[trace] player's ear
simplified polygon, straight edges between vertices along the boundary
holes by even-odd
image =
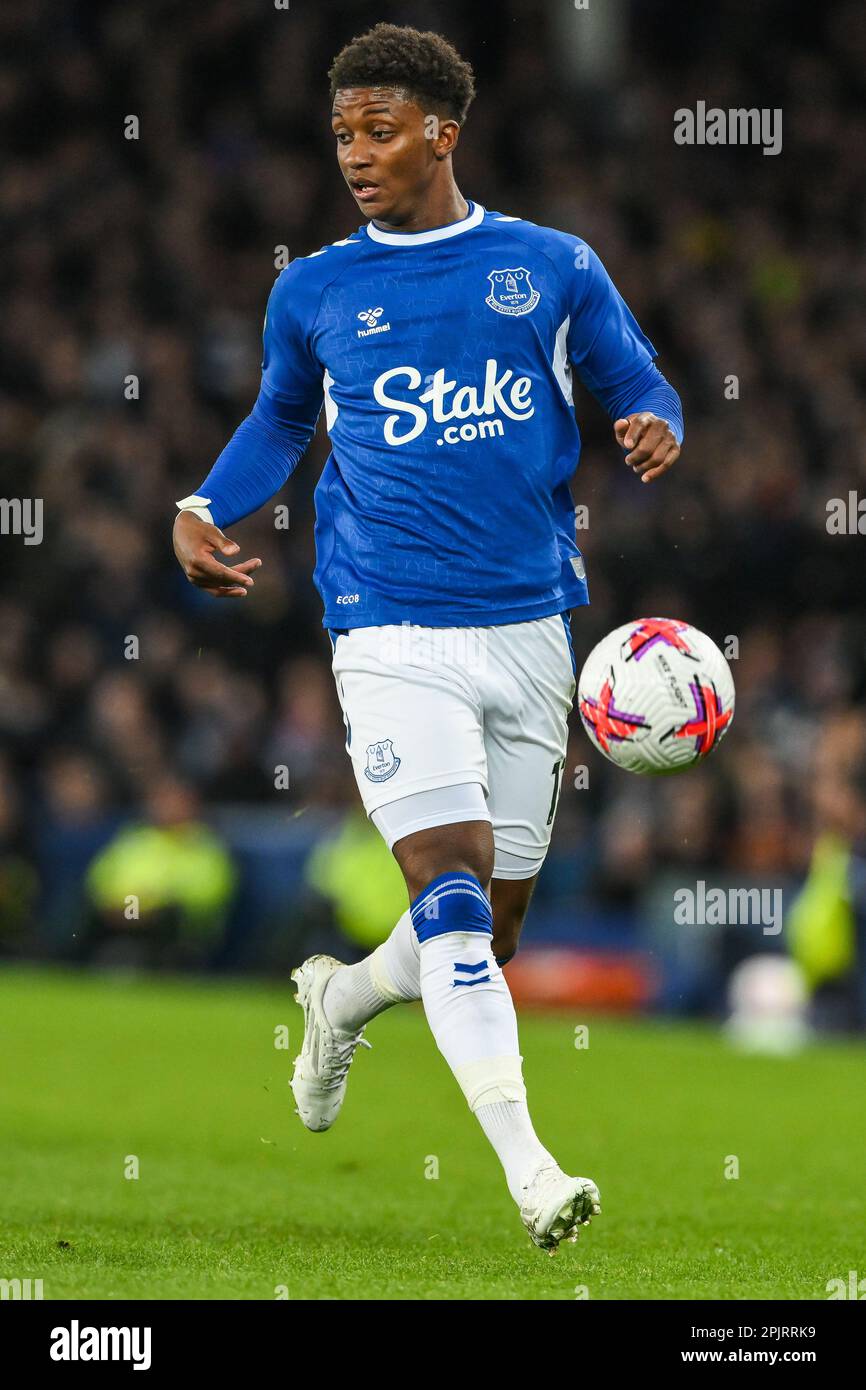
[[[445,120],[434,116],[429,118],[431,130],[436,133],[431,134],[433,152],[436,159],[441,160],[447,157],[454,149],[459,138],[460,128],[458,122],[449,119]]]

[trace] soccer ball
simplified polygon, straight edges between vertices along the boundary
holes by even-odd
[[[683,621],[663,618],[641,618],[620,626],[600,641],[588,656],[578,681],[577,700],[581,719],[595,746],[614,764],[630,772],[658,774],[679,772],[707,757],[726,734],[734,714],[735,690],[727,661],[711,638]]]

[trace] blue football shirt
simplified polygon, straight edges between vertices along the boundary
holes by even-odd
[[[272,497],[305,451],[323,404],[332,448],[315,493],[316,583],[324,603],[324,626],[342,628],[409,622],[435,626],[497,625],[544,617],[589,602],[584,566],[576,541],[570,483],[581,451],[571,392],[574,371],[614,417],[650,409],[670,422],[678,441],[683,437],[679,398],[653,363],[656,354],[594,252],[580,238],[471,204],[463,221],[419,233],[389,233],[372,224],[287,266],[274,285],[266,310],[262,385],[255,407],[224,450],[199,492],[220,527],[231,524]]]

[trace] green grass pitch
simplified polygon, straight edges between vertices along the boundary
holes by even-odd
[[[0,1111],[0,1278],[42,1278],[45,1299],[456,1299],[827,1299],[827,1280],[866,1270],[866,1188],[866,1062],[857,1043],[820,1044],[795,1059],[748,1059],[729,1050],[715,1029],[662,1022],[523,1013],[520,1030],[530,1102],[539,1134],[565,1168],[598,1181],[604,1214],[553,1259],[531,1246],[504,1185],[501,1171],[437,1050],[418,1005],[394,1009],[370,1025],[373,1050],[356,1056],[344,1109],[332,1132],[309,1135],[295,1115],[287,1082],[302,1030],[291,988],[208,982],[121,979],[8,969],[0,977]],[[573,1046],[577,1023],[590,1025],[588,1049]],[[273,1045],[281,1024],[291,1031],[288,1051]],[[730,1155],[739,1161],[739,1178],[724,1177]],[[138,1179],[124,1177],[130,1155],[138,1159]]]

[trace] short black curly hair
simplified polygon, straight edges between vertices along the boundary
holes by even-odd
[[[403,90],[421,106],[444,112],[450,118],[462,124],[475,94],[474,74],[470,65],[443,36],[434,32],[380,22],[367,32],[356,37],[339,52],[329,71],[331,101],[339,89],[351,87],[385,87]]]

